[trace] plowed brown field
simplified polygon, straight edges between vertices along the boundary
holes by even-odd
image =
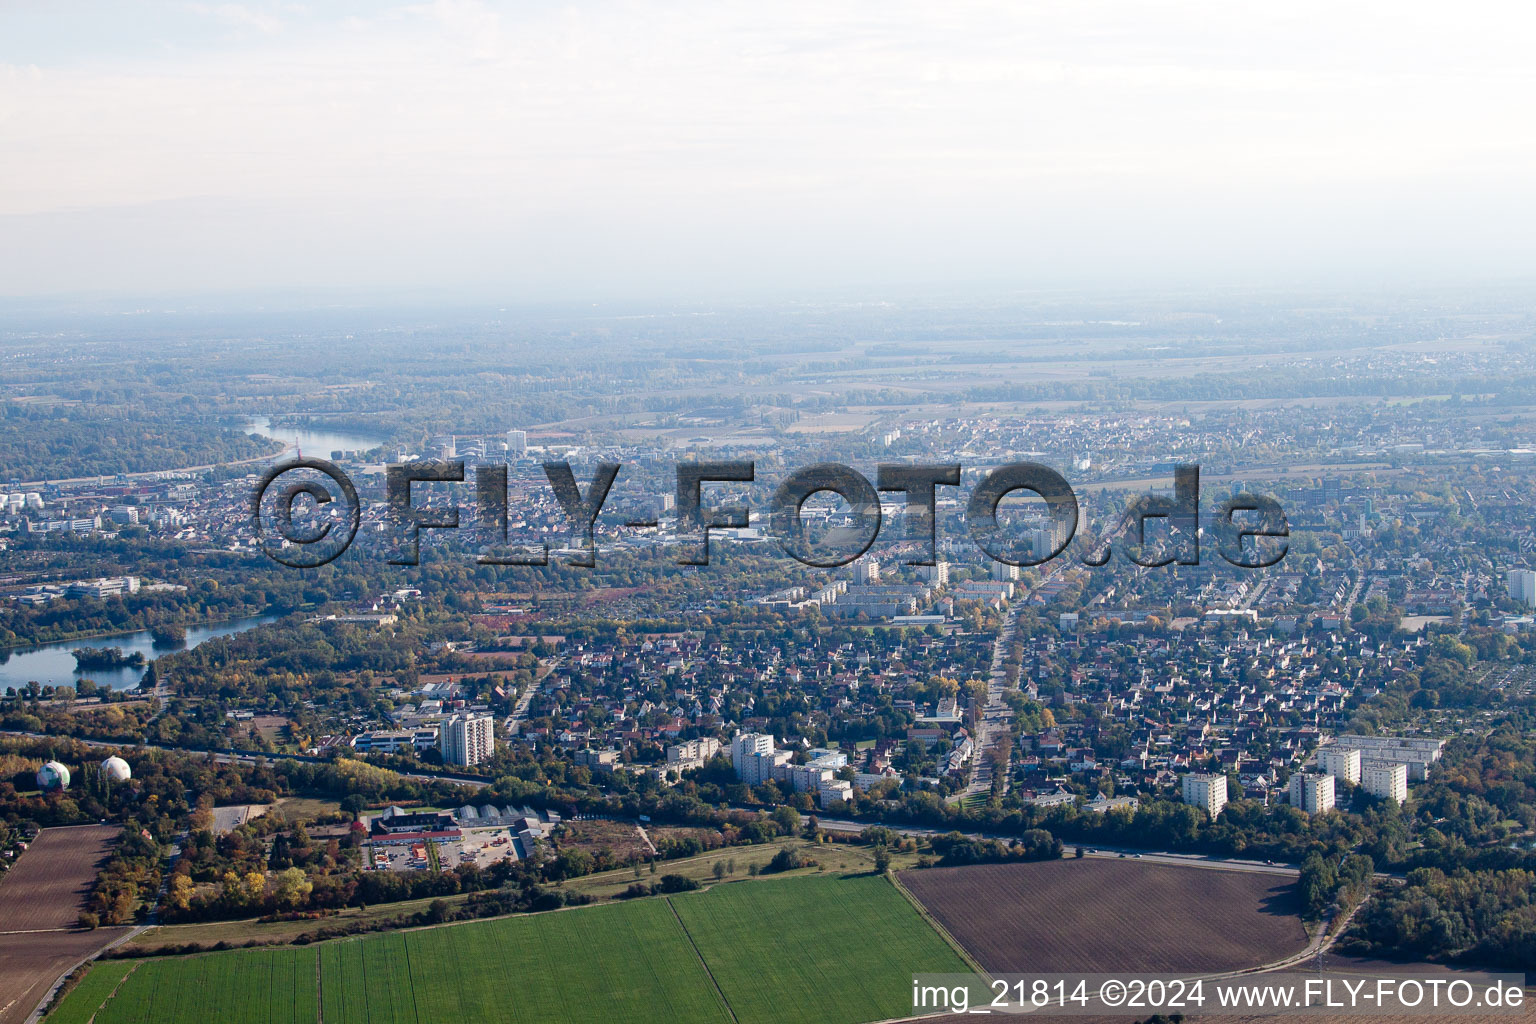
[[[1143,864],[1133,861],[1076,859],[907,871],[899,875],[903,884],[983,967],[993,972],[1164,972],[1224,970],[1265,964],[1301,950],[1307,942],[1290,879],[1267,874]]]
[[[10,932],[74,927],[98,869],[115,843],[120,830],[118,826],[97,825],[43,829],[10,871],[0,878],[0,931]]]
[[[0,881],[0,1024],[23,1022],[64,971],[126,933],[127,929],[75,930],[80,911],[101,862],[113,846],[120,831],[117,826],[84,826],[44,829]]]

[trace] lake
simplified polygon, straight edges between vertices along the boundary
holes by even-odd
[[[123,635],[52,643],[0,651],[0,693],[7,687],[22,687],[32,680],[44,685],[73,685],[83,678],[90,678],[117,691],[137,687],[145,668],[95,669],[79,672],[71,651],[84,647],[98,648],[119,647],[126,654],[139,651],[148,660],[173,651],[189,649],[215,637],[235,634],[277,619],[273,614],[232,620],[215,625],[188,627],[186,643],[175,647],[156,648],[148,630]]]
[[[324,429],[272,426],[270,417],[255,417],[248,421],[244,429],[247,434],[271,437],[288,445],[291,451],[294,444],[312,457],[329,459],[334,450],[368,450],[379,446],[385,442],[384,438]]]

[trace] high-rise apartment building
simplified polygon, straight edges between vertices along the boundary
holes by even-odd
[[[1510,597],[1528,607],[1536,607],[1536,571],[1524,569],[1516,569],[1507,571],[1506,578],[1507,590]]]
[[[731,744],[731,758],[733,768],[739,777],[743,776],[747,759],[759,754],[771,754],[774,748],[773,736],[767,734],[743,733],[733,738]]]
[[[1360,784],[1362,759],[1360,750],[1355,748],[1326,747],[1319,751],[1317,760],[1320,770],[1325,774],[1353,785]]]
[[[1226,775],[1217,774],[1192,773],[1184,776],[1182,787],[1183,802],[1204,809],[1212,819],[1218,816],[1228,800]]]
[[[1291,805],[1310,814],[1323,813],[1335,807],[1335,776],[1325,774],[1300,772],[1291,776],[1289,784],[1289,794]]]
[[[1366,792],[1379,798],[1390,799],[1399,804],[1406,800],[1408,791],[1408,765],[1401,763],[1377,762],[1372,761],[1363,763],[1361,772],[1362,776],[1362,785]]]
[[[465,766],[477,764],[489,757],[494,749],[494,722],[490,716],[454,715],[442,722],[439,733],[439,749],[446,764]]]

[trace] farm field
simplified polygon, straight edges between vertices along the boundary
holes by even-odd
[[[12,932],[74,927],[98,868],[114,844],[120,830],[117,826],[94,825],[43,829],[10,871],[0,878],[0,928]]]
[[[414,1024],[451,1019],[517,1022],[711,1022],[748,1024],[784,1020],[846,1024],[899,1016],[909,1009],[912,970],[961,971],[964,963],[888,880],[874,876],[843,878],[808,875],[721,885],[705,892],[367,936],[300,947],[246,950],[140,961],[124,979],[121,962],[99,964],[48,1020],[71,1024],[94,1016],[95,1024],[202,1024],[210,1020],[272,1024],[319,1020],[328,1024]],[[811,932],[816,942],[796,943],[793,936]]]
[[[115,826],[82,826],[44,829],[0,881],[0,1024],[23,1021],[46,995],[54,983],[65,971],[126,933],[124,929],[76,930],[77,920],[99,865],[115,842],[119,829]]]
[[[105,961],[93,966],[86,978],[68,992],[47,1016],[51,1024],[86,1024],[99,1006],[111,995],[127,974],[140,965],[132,960]]]
[[[963,960],[886,878],[872,875],[851,878],[813,877],[724,886],[710,892],[678,896],[671,901],[740,1024],[775,1024],[782,1021],[833,1024],[900,1017],[911,1013],[911,974],[969,972]]]
[[[20,1024],[45,997],[60,976],[125,933],[125,929],[103,929],[96,931],[64,931],[41,933],[0,933],[0,1024]]]
[[[1144,864],[1133,861],[1085,859],[987,865],[902,872],[900,881],[983,967],[996,972],[1142,971],[1165,972],[1232,969],[1263,964],[1302,950],[1307,941],[1291,881],[1261,874]]]
[[[100,1009],[88,1008],[84,997],[75,1005],[73,992],[48,1020],[53,1023],[66,1010],[78,1021],[94,1010],[97,1024],[132,1022],[147,1024],[187,1024],[194,1022],[222,1021],[234,1024],[308,1024],[316,1020],[317,977],[315,949],[242,950],[193,958],[140,961]],[[116,961],[94,968],[76,992],[94,984],[97,970],[121,970]]]

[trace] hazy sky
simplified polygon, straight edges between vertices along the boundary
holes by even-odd
[[[1468,280],[1536,275],[1536,14],[1526,3],[1022,1],[995,3],[662,2],[357,4],[92,2],[0,2],[0,296],[76,292],[168,293],[237,288],[445,289],[500,298],[738,294],[808,287],[969,287]]]

